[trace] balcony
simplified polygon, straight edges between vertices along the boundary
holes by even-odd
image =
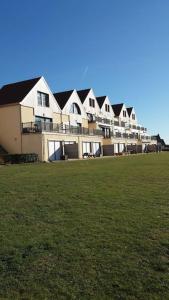
[[[136,133],[132,133],[130,134],[126,133],[116,132],[110,136],[113,136],[111,137],[118,138],[129,139],[133,139],[138,140],[139,138],[138,134]]]
[[[121,127],[125,127],[126,125],[125,126],[126,123],[122,121],[121,122]]]
[[[157,136],[151,136],[151,140],[155,142],[157,142]]]
[[[115,132],[115,133],[114,137],[119,138],[121,138],[122,137],[122,133],[119,132]]]
[[[98,122],[99,123],[111,125],[111,120],[106,118],[101,118],[101,117],[90,114],[88,114],[88,121],[89,123],[93,123]]]
[[[151,137],[149,136],[145,136],[141,135],[141,140],[144,141],[150,141],[151,139]]]
[[[98,117],[96,116],[95,118],[96,122],[110,125],[111,124],[111,120],[104,118]]]
[[[120,125],[119,121],[114,121],[114,126],[120,126]]]
[[[83,127],[77,127],[66,125],[54,123],[36,122],[38,123],[30,122],[28,123],[22,123],[22,133],[24,134],[35,133],[50,132],[64,134],[83,135],[88,135],[93,136],[91,135],[103,136],[103,134],[102,130],[96,129],[91,129]]]

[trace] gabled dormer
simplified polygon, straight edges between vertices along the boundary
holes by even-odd
[[[103,116],[103,117],[108,119],[113,120],[114,116],[114,113],[109,99],[108,96],[102,96],[100,97],[96,97],[98,104],[100,108],[101,116]]]
[[[135,111],[133,107],[128,107],[127,110],[130,122],[130,124],[136,125],[137,123],[137,119]]]
[[[100,108],[97,101],[93,91],[92,89],[87,89],[83,90],[78,90],[77,92],[80,99],[84,107],[87,114],[89,114],[93,115],[98,116],[100,111]]]
[[[115,117],[120,120],[126,122],[128,122],[129,118],[128,114],[127,109],[124,103],[122,103],[118,104],[112,105],[112,108],[114,112]]]
[[[86,121],[88,120],[87,115],[84,108],[82,103],[78,95],[76,90],[72,90],[68,91],[61,92],[57,93],[54,93],[54,96],[56,101],[59,105],[63,115],[65,116],[64,121],[63,123],[72,125],[73,126],[82,126],[86,127],[86,124],[85,119]],[[66,115],[67,117],[67,122],[66,119]]]

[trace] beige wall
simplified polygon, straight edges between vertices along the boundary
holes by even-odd
[[[113,144],[111,138],[107,139],[109,138],[103,138],[103,145],[109,145]]]
[[[62,114],[61,117],[61,122],[65,123],[69,123],[69,116],[64,114]]]
[[[17,153],[21,153],[21,128],[20,109],[20,105],[18,104],[19,105],[15,104],[17,105],[0,106],[0,143],[7,151],[8,152],[12,154]]]
[[[92,122],[94,123],[88,123],[88,128],[91,129],[97,129],[97,125],[96,122]]]
[[[22,134],[22,153],[34,153],[38,154],[38,157],[41,162],[43,160],[42,153],[42,134],[38,134],[33,133],[35,134]]]
[[[61,122],[61,114],[57,113],[53,113],[53,123],[55,123],[60,124]]]
[[[82,127],[88,128],[88,119],[82,119]]]
[[[21,105],[21,123],[33,122],[35,121],[34,116],[34,109],[32,107],[28,107],[24,106]]]

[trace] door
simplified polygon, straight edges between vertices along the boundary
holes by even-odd
[[[93,145],[93,154],[97,156],[100,156],[100,143],[94,142]]]
[[[90,153],[91,152],[90,147],[90,142],[83,142],[83,154],[86,153]]]
[[[119,151],[120,153],[124,152],[124,148],[125,144],[119,144]]]
[[[48,150],[49,156],[49,160],[53,161],[58,160],[60,160],[61,156],[61,142],[59,141],[49,141],[48,144]]]

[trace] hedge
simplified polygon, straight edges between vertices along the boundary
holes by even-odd
[[[5,164],[10,163],[12,164],[27,163],[37,162],[38,160],[38,155],[34,153],[29,153],[27,154],[4,154],[0,155],[0,163],[4,163]]]

